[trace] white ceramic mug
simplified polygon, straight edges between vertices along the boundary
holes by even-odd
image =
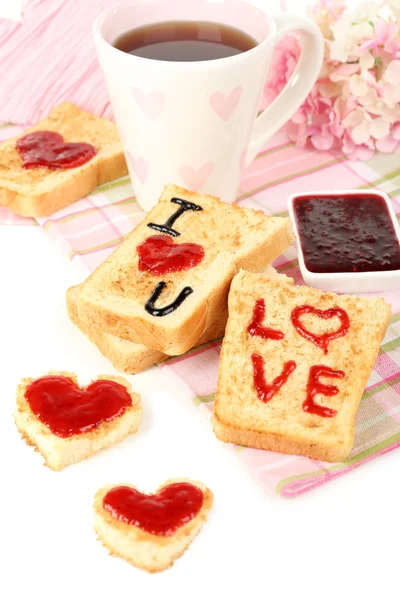
[[[241,170],[252,161],[265,143],[290,117],[306,98],[319,73],[323,58],[323,38],[317,26],[304,18],[284,13],[273,17],[263,10],[239,0],[133,0],[101,14],[94,24],[93,35],[100,63],[104,72],[115,117],[124,148],[135,193],[141,206],[147,211],[156,203],[164,185],[170,182],[198,191],[214,194],[227,202],[232,202],[237,192]],[[258,44],[250,50],[227,58],[194,62],[168,62],[137,57],[118,50],[112,44],[122,33],[147,24],[173,20],[209,21],[232,26],[249,34]],[[257,118],[257,112],[276,39],[293,30],[300,35],[302,54],[292,78],[277,99]]]

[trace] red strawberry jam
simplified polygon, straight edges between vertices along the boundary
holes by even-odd
[[[353,195],[321,196],[323,197],[303,196],[295,199],[293,206],[306,268],[310,271],[316,273],[359,272],[400,270],[400,246],[387,205],[380,195],[371,193],[358,193]]]
[[[97,150],[91,144],[85,143],[70,143],[64,142],[63,137],[58,133],[50,131],[35,131],[24,136],[18,139],[16,143],[16,147],[23,161],[22,168],[26,169],[30,168],[43,167],[55,170],[58,169],[69,169],[78,167],[84,164],[90,160],[97,154]]]
[[[297,366],[295,361],[291,360],[284,363],[282,371],[271,383],[267,383],[264,371],[264,359],[260,355],[253,353],[251,356],[253,367],[253,377],[254,385],[258,398],[265,403],[269,402],[287,381],[289,377],[296,368]]]
[[[265,312],[266,312],[264,299],[260,298],[262,299],[257,299],[253,311],[253,316],[252,320],[247,329],[251,336],[258,336],[264,339],[270,339],[279,340],[284,338],[283,332],[262,325],[265,317]]]
[[[323,365],[315,365],[310,368],[309,377],[307,385],[307,394],[306,399],[303,403],[303,410],[306,412],[327,418],[334,417],[337,413],[337,411],[328,407],[320,405],[315,402],[315,397],[320,394],[330,397],[339,393],[337,386],[325,384],[320,381],[319,377],[343,378],[346,374],[340,370],[335,370],[330,367]]]
[[[158,275],[190,269],[200,264],[204,257],[204,250],[202,246],[192,243],[175,244],[173,240],[169,237],[164,235],[155,235],[146,239],[137,247],[139,258],[138,266],[140,271],[146,271],[154,275]]]
[[[204,497],[202,491],[192,484],[185,482],[169,484],[154,495],[147,495],[127,486],[118,486],[108,491],[103,500],[103,507],[116,519],[137,527],[151,534],[162,536],[171,536],[181,527],[193,519],[199,512],[203,504]]]
[[[350,326],[350,321],[347,313],[345,310],[338,307],[333,307],[326,310],[321,310],[309,305],[302,305],[294,308],[291,314],[291,320],[294,327],[301,336],[318,346],[327,354],[330,341],[344,336],[348,333]],[[335,331],[319,334],[315,334],[309,331],[300,320],[303,314],[313,314],[322,319],[327,320],[336,317],[340,320],[340,327]]]
[[[114,381],[99,380],[95,381],[83,389],[69,378],[62,376],[49,375],[32,381],[26,388],[25,397],[32,411],[41,422],[48,426],[52,433],[63,438],[92,431],[102,423],[110,421],[122,415],[132,404],[132,399],[125,387]]]

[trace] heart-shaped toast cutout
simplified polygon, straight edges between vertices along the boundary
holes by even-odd
[[[326,355],[328,352],[328,345],[333,340],[346,335],[350,326],[350,321],[346,311],[338,307],[322,310],[309,305],[303,305],[294,308],[291,315],[292,324],[299,334],[322,349]],[[300,320],[303,314],[313,314],[324,320],[328,320],[335,317],[339,318],[340,322],[339,328],[335,331],[328,332],[321,334],[316,334],[309,331]]]
[[[193,243],[176,244],[170,237],[162,235],[156,235],[148,238],[137,247],[139,258],[138,266],[140,271],[146,271],[154,275],[158,275],[190,269],[200,264],[204,257],[204,251],[201,245]]]
[[[68,143],[64,142],[63,138],[59,133],[50,131],[36,131],[28,134],[17,140],[16,147],[23,161],[22,168],[26,169],[38,167],[45,167],[51,169],[66,169],[75,168],[84,164],[96,155],[97,151],[91,144],[83,143]]]
[[[67,438],[73,435],[87,433],[98,427],[102,423],[110,421],[124,413],[126,409],[132,406],[132,399],[125,387],[115,381],[99,380],[93,382],[85,388],[81,388],[69,377],[54,375],[50,375],[32,381],[26,388],[25,397],[32,411],[38,419],[48,427],[53,434],[63,438]]]
[[[116,519],[124,522],[129,525],[133,525],[151,534],[163,536],[173,535],[178,529],[193,519],[198,513],[203,505],[204,497],[203,493],[199,488],[188,482],[180,482],[165,486],[155,494],[147,495],[133,488],[126,486],[117,486],[108,491],[103,500],[103,507]]]

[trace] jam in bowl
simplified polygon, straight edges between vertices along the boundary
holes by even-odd
[[[400,288],[400,228],[389,198],[386,194],[378,190],[341,190],[292,195],[289,200],[289,212],[296,235],[300,267],[303,278],[309,285],[329,291],[348,292],[366,292]]]

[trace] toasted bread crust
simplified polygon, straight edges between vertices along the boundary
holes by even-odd
[[[170,184],[165,188],[159,202],[149,214],[92,275],[84,283],[79,294],[78,307],[79,317],[91,328],[95,327],[124,339],[135,341],[169,355],[180,355],[195,346],[219,313],[225,308],[231,281],[236,272],[244,265],[250,269],[261,270],[285,250],[293,239],[289,220],[276,217],[268,217],[262,212],[223,203],[213,196],[197,194]],[[197,267],[157,277],[146,272],[138,272],[137,245],[149,236],[148,222],[163,222],[171,213],[171,198],[176,196],[202,205],[203,210],[190,215],[186,213],[180,217],[179,227],[181,233],[177,243],[194,242],[201,243],[205,249],[205,259]],[[170,301],[188,284],[194,291],[179,308],[164,317],[152,317],[145,309],[145,304],[159,280],[166,280]]]
[[[0,144],[0,165],[4,167],[0,175],[0,204],[21,215],[35,217],[46,217],[84,197],[100,185],[128,174],[127,166],[115,124],[86,112],[67,102],[53,109],[47,117],[21,134]],[[15,147],[17,139],[35,130],[49,130],[61,133],[68,142],[88,142],[95,146],[98,152],[91,160],[79,167],[55,172],[46,168],[22,170],[22,161]],[[86,126],[84,131],[82,127],[83,122]]]
[[[379,346],[389,324],[390,308],[381,298],[370,300],[324,292],[303,286],[295,286],[292,279],[272,272],[268,275],[257,275],[242,271],[233,279],[229,300],[229,317],[221,354],[219,376],[212,424],[216,435],[221,441],[288,454],[298,454],[329,462],[340,462],[348,457],[353,447],[355,418],[361,398],[379,351]],[[309,304],[323,310],[338,305],[348,313],[351,327],[346,335],[332,340],[327,353],[310,341],[303,338],[291,324],[290,314],[295,305]],[[338,393],[328,397],[320,394],[316,400],[317,404],[333,408],[337,412],[331,419],[305,412],[301,406],[305,398],[310,366],[321,364],[344,372],[343,378],[322,381],[338,388]],[[267,382],[281,372],[283,363],[290,359],[296,361],[296,371],[266,404],[259,399],[254,386],[253,371],[250,358],[253,352],[264,358]],[[247,327],[251,321],[253,309],[257,298],[264,298],[266,307],[266,325],[283,332],[285,338],[278,340],[267,340],[249,334]],[[307,325],[319,335],[328,330],[336,331],[338,323],[316,318]]]
[[[80,284],[67,289],[66,296],[67,309],[70,320],[87,336],[89,340],[95,344],[99,350],[113,365],[118,370],[123,372],[132,374],[140,372],[147,368],[168,358],[169,356],[136,343],[125,340],[104,332],[95,327],[90,327],[79,318],[77,306]],[[198,343],[200,345],[223,336],[228,316],[227,306],[223,311],[203,334]]]
[[[141,371],[167,358],[165,354],[148,348],[140,344],[121,339],[111,334],[107,334],[96,327],[90,327],[78,317],[77,303],[80,285],[76,285],[69,288],[66,293],[66,300],[68,315],[70,319],[90,341],[96,345],[99,350],[112,364],[118,370],[127,373],[133,374]]]
[[[352,429],[348,444],[338,447],[331,447],[322,441],[321,443],[311,442],[307,442],[301,439],[289,439],[283,435],[272,433],[266,433],[255,430],[248,430],[237,428],[223,422],[214,414],[212,418],[212,422],[215,435],[220,441],[257,449],[261,449],[284,454],[295,455],[301,455],[318,460],[326,462],[340,462],[346,459],[350,453],[354,442],[354,427]]]
[[[105,486],[96,492],[93,508],[95,515],[94,528],[97,538],[112,556],[119,556],[134,566],[150,573],[160,572],[172,566],[175,560],[184,554],[191,542],[198,534],[207,517],[213,503],[213,493],[203,483],[185,478],[175,478],[167,481],[158,488],[156,492],[173,483],[188,482],[203,490],[204,499],[203,504],[198,514],[190,521],[180,528],[172,536],[160,536],[149,533],[135,526],[127,524],[114,518],[110,513],[103,508],[103,499],[109,490],[118,486],[126,486],[137,489],[133,484],[123,483]]]
[[[183,354],[198,344],[200,339],[205,335],[207,328],[207,323],[211,318],[206,305],[201,305],[195,308],[191,315],[183,321],[181,327],[173,331],[164,329],[161,324],[150,320],[145,316],[137,316],[133,322],[130,317],[113,311],[111,307],[106,309],[86,298],[83,310],[78,300],[78,315],[91,328],[99,328],[120,338],[130,341],[138,340],[141,345],[160,352],[166,356],[174,356]],[[225,276],[221,289],[209,299],[211,303],[218,304],[218,310],[226,303],[228,292],[233,273]]]
[[[62,438],[53,434],[47,426],[38,419],[31,410],[25,396],[26,387],[32,382],[34,378],[25,378],[18,384],[16,399],[16,408],[14,412],[14,421],[23,439],[43,456],[45,465],[55,471],[61,470],[66,466],[85,459],[110,446],[122,440],[130,434],[136,433],[141,422],[142,412],[140,395],[133,392],[130,383],[122,377],[109,375],[99,375],[96,380],[114,381],[124,386],[132,399],[132,406],[126,409],[122,415],[110,421],[102,423],[93,431],[72,436],[68,438]],[[76,373],[60,371],[51,371],[45,375],[56,375],[68,377],[78,384]]]

